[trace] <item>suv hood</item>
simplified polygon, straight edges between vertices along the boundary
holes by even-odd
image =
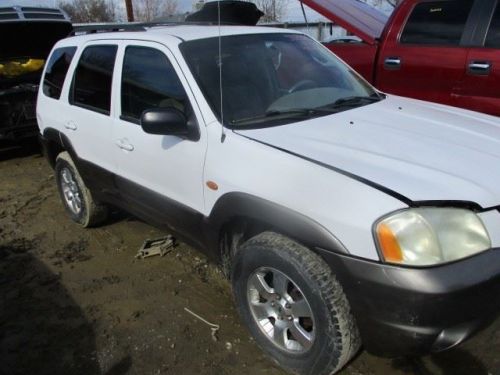
[[[406,202],[431,201],[456,201],[473,202],[485,208],[500,205],[500,121],[495,117],[445,106],[391,96],[380,102],[328,116],[282,126],[250,130],[236,130],[238,134],[332,168],[387,192]]]
[[[377,9],[369,5],[358,0],[302,0],[302,2],[319,13],[350,32],[358,36],[364,41],[369,44],[375,44],[377,39],[381,36],[389,17]]]

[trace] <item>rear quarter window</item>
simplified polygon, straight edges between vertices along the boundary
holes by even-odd
[[[400,39],[401,44],[441,45],[442,46],[459,46],[474,0],[454,0],[452,1],[428,1],[417,4],[413,10],[406,24]]]
[[[82,54],[75,70],[70,97],[70,103],[94,111],[105,114],[109,114],[111,106],[111,94],[112,80],[117,50],[117,45],[98,45],[86,47]]]
[[[77,48],[75,47],[63,47],[55,50],[51,56],[47,66],[43,82],[43,93],[47,96],[55,99],[59,99],[61,94],[62,89],[68,70]]]

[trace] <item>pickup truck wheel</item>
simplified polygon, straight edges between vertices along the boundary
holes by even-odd
[[[326,263],[317,255],[308,249],[288,238],[272,232],[265,232],[247,241],[234,256],[232,274],[233,291],[240,315],[254,337],[258,345],[281,366],[297,374],[320,375],[332,374],[340,370],[360,348],[360,340],[358,330],[348,302],[341,286]]]
[[[85,185],[70,155],[66,152],[62,152],[57,156],[55,168],[55,172],[57,184],[60,196],[63,203],[72,220],[80,224],[84,227],[90,227],[98,225],[107,218],[108,210],[106,206],[94,200],[90,191]]]

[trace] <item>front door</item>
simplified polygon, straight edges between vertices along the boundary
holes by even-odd
[[[115,100],[118,104],[113,133],[114,147],[118,169],[116,181],[119,190],[134,211],[159,224],[166,224],[178,232],[192,238],[200,222],[204,205],[203,192],[203,174],[206,149],[206,139],[203,123],[199,122],[200,138],[197,142],[173,136],[146,134],[140,126],[141,113],[146,109],[172,107],[182,111],[192,122],[200,119],[185,88],[187,85],[173,57],[168,49],[158,44],[141,42],[140,45],[128,44],[121,47],[118,60],[123,62],[117,69],[115,84],[118,88]]]

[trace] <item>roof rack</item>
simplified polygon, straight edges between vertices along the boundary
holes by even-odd
[[[7,21],[7,22],[14,21],[57,21],[70,22],[68,15],[60,9],[56,8],[28,7],[15,6],[9,7],[0,7],[0,22]]]
[[[140,31],[145,31],[150,28],[155,27],[161,27],[189,25],[208,26],[214,26],[218,24],[214,22],[193,22],[185,21],[183,22],[141,22],[119,23],[86,24],[73,24],[73,30],[72,35],[81,35],[98,33],[111,32]],[[229,23],[220,23],[223,25],[236,25],[233,23]]]

